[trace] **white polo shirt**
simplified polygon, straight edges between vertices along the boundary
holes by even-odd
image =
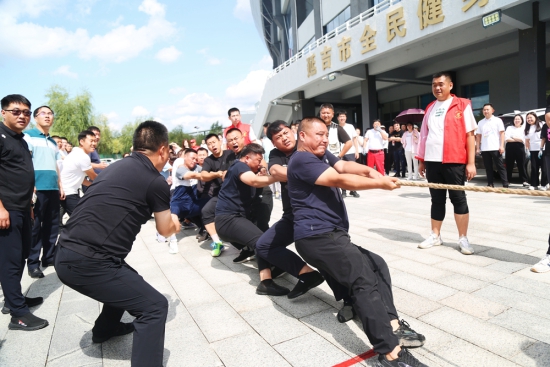
[[[481,142],[480,147],[481,151],[498,151],[500,147],[500,133],[505,131],[503,122],[500,118],[493,116],[489,119],[485,118],[479,121],[477,130],[475,135],[481,135]]]
[[[84,152],[81,148],[75,147],[70,154],[69,153],[63,161],[63,168],[60,175],[65,195],[71,195],[78,194],[78,189],[81,188],[82,183],[86,175],[85,171],[92,169],[90,156]]]

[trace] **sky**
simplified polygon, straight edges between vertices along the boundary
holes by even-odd
[[[0,0],[0,69],[2,77],[0,83],[0,98],[9,94],[23,94],[36,107],[46,103],[45,94],[51,86],[58,85],[68,90],[71,96],[86,90],[91,93],[95,113],[107,116],[111,128],[118,130],[125,124],[143,116],[151,116],[171,129],[181,125],[184,132],[208,129],[215,120],[228,126],[227,111],[230,107],[237,107],[242,111],[253,111],[255,103],[260,100],[267,76],[272,69],[272,61],[252,19],[249,0],[212,0],[206,1],[170,0]]]

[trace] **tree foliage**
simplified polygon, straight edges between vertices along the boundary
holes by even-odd
[[[219,122],[218,120],[211,125],[209,133],[211,133],[222,134],[223,130],[223,127]]]

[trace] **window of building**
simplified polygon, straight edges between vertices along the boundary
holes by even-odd
[[[325,34],[330,32],[341,25],[347,22],[351,17],[351,15],[350,6],[346,8],[339,14],[328,23],[325,26],[324,32]]]
[[[313,10],[313,0],[306,0],[304,1],[296,1],[297,26],[300,27],[303,22]]]
[[[315,37],[312,37],[304,46],[301,50],[305,49],[306,48],[312,44],[316,41]]]
[[[419,103],[421,109],[425,110],[429,103],[430,103],[436,99],[433,93],[426,93],[428,94],[421,95],[419,96],[420,104]]]
[[[482,111],[483,105],[489,102],[489,82],[487,81],[477,83],[463,86],[462,85],[461,92],[461,97],[470,99],[472,104],[472,109],[477,121],[478,121],[484,118]]]
[[[293,34],[292,23],[292,15],[290,9],[289,9],[288,13],[284,14],[284,25],[287,37],[288,43],[288,57],[290,58],[293,56],[294,52]]]

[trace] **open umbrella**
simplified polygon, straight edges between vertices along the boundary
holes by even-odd
[[[403,111],[393,120],[401,124],[405,124],[409,122],[416,123],[421,123],[424,117],[425,112],[421,109],[408,109]]]

